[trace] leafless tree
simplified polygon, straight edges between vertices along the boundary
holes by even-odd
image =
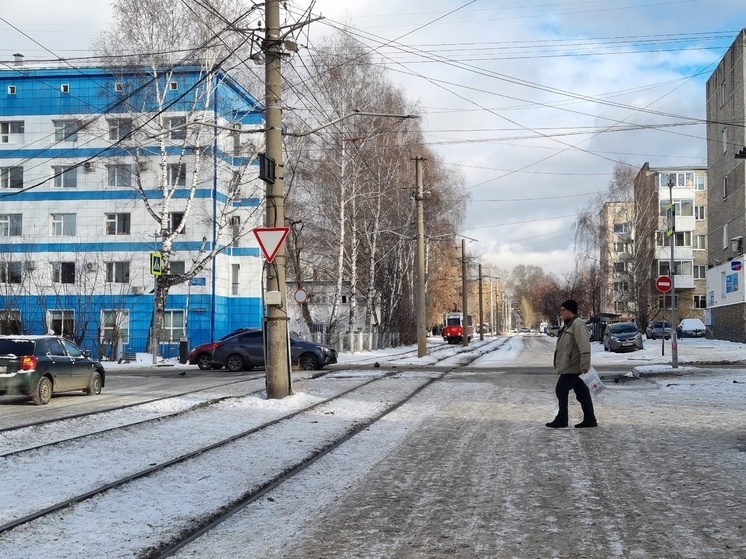
[[[166,299],[172,286],[187,282],[207,267],[217,255],[248,232],[246,215],[235,228],[233,201],[240,197],[248,197],[258,191],[247,164],[242,170],[222,169],[217,172],[230,177],[223,181],[225,198],[215,215],[195,202],[195,192],[207,179],[211,157],[206,156],[206,148],[216,142],[219,131],[205,122],[214,107],[214,94],[225,74],[220,71],[220,66],[238,57],[238,49],[248,41],[237,41],[234,26],[252,15],[253,9],[241,10],[242,2],[225,0],[205,4],[183,3],[166,3],[156,0],[114,0],[114,25],[97,39],[96,48],[123,85],[124,101],[115,111],[131,116],[133,130],[117,143],[135,163],[132,188],[136,190],[145,210],[152,218],[162,258],[162,275],[157,283],[154,296],[156,309],[150,333],[151,340],[160,340]],[[174,243],[184,231],[187,223],[200,225],[205,232],[200,248],[189,254],[188,266],[183,273],[171,274],[171,263],[175,257]],[[199,69],[199,77],[190,89],[178,95],[178,104],[169,93],[176,78],[185,66]],[[253,159],[257,152],[250,140],[243,142],[237,136],[231,140],[236,153]],[[144,146],[150,146],[156,142],[157,168],[150,169],[147,162],[154,154]],[[182,116],[176,119],[167,116],[171,107],[178,107]],[[187,161],[191,167],[190,177],[185,176]],[[154,186],[159,196],[148,195]],[[172,155],[176,147],[178,160]]]

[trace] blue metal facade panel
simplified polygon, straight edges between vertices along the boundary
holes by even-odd
[[[127,95],[148,81],[137,75],[118,76],[115,71],[99,68],[65,68],[43,69],[20,66],[16,69],[0,70],[0,120],[21,120],[47,116],[128,113],[132,111],[123,101],[135,106],[145,101],[136,95]],[[146,293],[142,295],[78,295],[61,297],[57,295],[0,297],[0,309],[21,310],[24,325],[30,333],[43,333],[47,309],[70,309],[76,313],[76,320],[90,325],[82,345],[96,353],[102,310],[129,309],[129,342],[124,350],[144,352],[153,312],[153,295]],[[191,345],[210,341],[240,327],[261,325],[263,312],[260,296],[223,296],[215,286],[216,266],[213,262],[207,293],[171,293],[166,303],[166,310],[185,310],[187,314],[187,335]],[[11,188],[0,192],[0,202],[5,212],[12,213],[17,208],[44,201],[78,202],[81,209],[87,208],[85,203],[138,200],[140,195],[130,189],[58,189],[45,187],[14,192]],[[13,237],[13,243],[2,243],[2,250],[9,254],[38,255],[38,262],[46,265],[51,253],[107,253],[126,252],[147,254],[153,250],[153,242],[44,242],[26,243]],[[256,100],[221,71],[213,108],[224,118],[252,126],[263,125],[263,109]],[[16,165],[22,160],[73,158],[79,160],[101,157],[123,157],[131,153],[118,147],[61,147],[51,144],[40,149],[26,149],[9,145],[0,150],[0,159]],[[183,95],[202,79],[196,68],[182,68],[172,75],[178,87],[168,93],[169,112],[192,110],[194,95]],[[259,247],[228,247],[223,254],[227,258],[253,257],[244,267],[261,267]],[[195,199],[224,204],[227,196],[215,186],[196,190]],[[174,243],[174,250],[185,253],[198,250],[202,244],[193,240]],[[215,158],[235,165],[248,163],[246,158],[219,152],[213,154]],[[259,207],[259,199],[250,198],[233,202],[239,208]],[[220,270],[222,283],[226,286],[226,262]],[[161,191],[150,191],[146,194],[152,199],[161,198]],[[189,196],[189,189],[184,189],[176,198]],[[115,83],[123,83],[123,92],[115,90]],[[170,147],[171,155],[179,155],[179,148]],[[144,103],[145,111],[157,109]],[[208,237],[208,247],[215,240]]]

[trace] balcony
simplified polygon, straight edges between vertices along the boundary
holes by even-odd
[[[693,260],[693,247],[674,247],[674,260],[678,261],[685,260]],[[671,253],[670,246],[663,247],[656,247],[655,254],[655,258],[658,260],[662,260],[666,261],[670,260]]]
[[[674,286],[677,291],[681,289],[694,289],[694,275],[676,275],[674,279]]]

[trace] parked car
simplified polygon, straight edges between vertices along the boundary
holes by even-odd
[[[251,370],[255,367],[261,367],[265,366],[263,333],[261,329],[245,329],[236,334],[229,335],[213,344],[211,359],[211,368],[225,367],[231,371]],[[301,340],[291,334],[290,343],[291,363],[304,370],[315,370],[337,362],[337,354],[336,350],[325,345]],[[196,361],[199,367],[198,357],[194,356]],[[190,364],[193,359],[190,355]]]
[[[201,370],[216,369],[222,368],[222,365],[214,365],[212,359],[213,352],[219,343],[241,332],[255,330],[251,328],[239,328],[220,338],[216,342],[212,342],[195,346],[190,352],[188,359],[188,363],[193,365],[196,364]]]
[[[651,321],[648,325],[646,331],[646,338],[655,340],[661,338],[670,339],[672,330],[671,325],[668,321]]]
[[[706,337],[706,328],[704,324],[700,319],[692,318],[685,318],[687,319],[682,319],[677,329],[677,333],[679,337]]]
[[[621,351],[643,349],[643,340],[642,335],[637,329],[635,324],[630,322],[624,322],[620,323],[613,323],[606,326],[603,336],[603,341],[604,351],[621,352]]]
[[[54,393],[81,390],[90,395],[99,395],[105,383],[105,372],[101,363],[91,358],[91,351],[83,350],[74,343],[59,336],[19,336],[0,336],[0,395],[27,395],[37,405],[47,404]]]
[[[561,326],[557,325],[550,325],[546,327],[546,334],[551,337],[557,337]]]
[[[520,329],[520,333],[531,333],[532,331],[532,329],[528,327],[523,327]]]

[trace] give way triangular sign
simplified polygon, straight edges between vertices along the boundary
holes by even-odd
[[[253,231],[267,262],[272,262],[289,232],[289,227],[277,227],[275,228],[255,228]]]

